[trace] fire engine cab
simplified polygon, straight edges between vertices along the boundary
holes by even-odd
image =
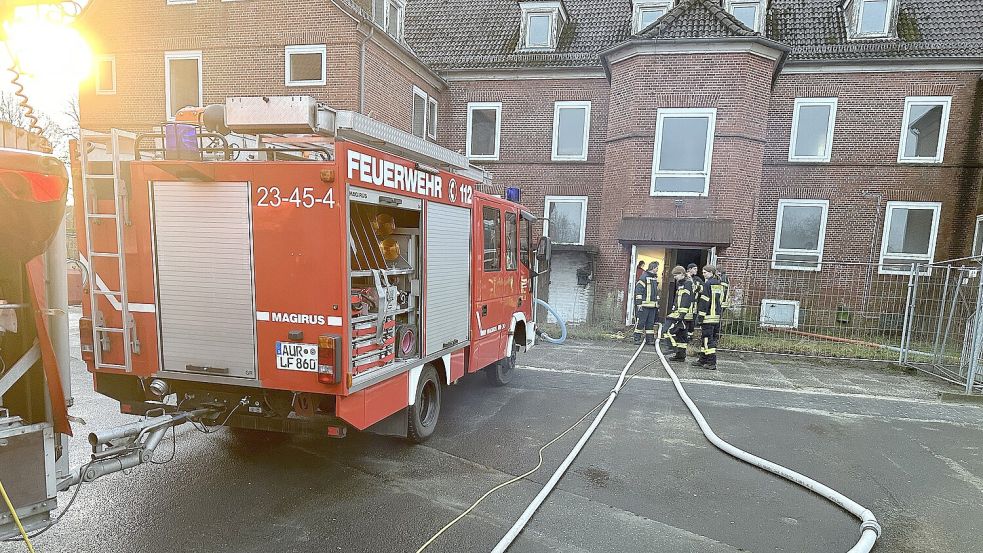
[[[476,191],[488,176],[470,165],[463,156],[354,112],[332,110],[307,97],[229,98],[225,105],[186,111],[155,134],[83,133],[75,167],[75,201],[80,251],[89,272],[89,288],[80,327],[83,353],[98,392],[120,400],[122,412],[145,414],[153,410],[212,413],[210,423],[255,430],[343,436],[349,427],[424,440],[435,431],[444,389],[472,372],[484,371],[494,384],[505,385],[513,379],[517,354],[535,344],[534,299],[536,267],[548,267],[549,240],[532,249],[532,216],[516,203]]]

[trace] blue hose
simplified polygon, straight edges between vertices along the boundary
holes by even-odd
[[[561,329],[561,335],[558,339],[550,336],[537,328],[537,333],[546,341],[550,343],[559,345],[564,343],[567,337],[567,332],[566,321],[559,315],[555,309],[545,302],[537,298],[536,297],[535,303],[542,306],[547,309],[558,322]]]

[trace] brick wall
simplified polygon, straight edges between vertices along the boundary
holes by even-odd
[[[620,295],[627,282],[630,248],[617,243],[618,226],[623,216],[692,217],[724,218],[733,220],[733,242],[728,252],[747,252],[755,228],[753,222],[760,181],[774,61],[748,54],[680,54],[637,56],[612,65],[610,114],[607,136],[603,210],[605,216],[600,220],[601,251],[598,267],[598,297],[607,305],[602,310],[621,316]],[[717,108],[709,191],[708,197],[653,197],[650,193],[657,116],[659,108]]]
[[[94,53],[116,56],[117,94],[96,96],[94,80],[81,84],[80,103],[83,129],[105,130],[111,127],[140,130],[158,124],[166,118],[164,52],[169,51],[202,51],[203,103],[223,103],[226,97],[238,95],[309,95],[338,109],[359,110],[360,34],[355,20],[330,2],[278,1],[223,2],[219,0],[201,0],[195,4],[167,6],[162,0],[129,0],[125,2],[96,1],[81,23],[87,33],[95,38]],[[387,47],[369,41],[366,59],[366,107],[377,119],[409,131],[413,83],[440,99],[440,92],[427,83],[425,67],[404,63],[388,52],[399,48],[383,36],[375,39]],[[327,51],[326,86],[285,86],[285,45],[325,44]]]
[[[543,216],[546,196],[588,196],[588,210],[585,244],[597,245],[601,238],[597,232],[601,211],[601,195],[605,157],[605,142],[608,114],[608,82],[604,79],[585,78],[554,80],[541,79],[511,80],[454,81],[449,83],[449,108],[442,111],[440,125],[445,131],[439,139],[440,143],[451,150],[466,152],[467,106],[469,102],[502,102],[500,155],[498,161],[474,162],[492,174],[494,186],[488,192],[499,194],[504,186],[521,187],[522,203],[535,215]],[[591,117],[587,161],[551,162],[554,106],[557,101],[591,101]],[[537,225],[534,232],[541,236],[541,226]]]
[[[982,101],[979,72],[913,72],[891,73],[791,74],[779,77],[770,108],[761,197],[757,221],[758,235],[752,255],[771,257],[779,198],[825,199],[830,201],[824,256],[825,260],[878,263],[886,201],[912,201],[943,202],[935,255],[935,261],[967,256],[972,244],[978,192],[983,174],[980,168],[981,143],[979,106]],[[930,165],[898,164],[897,159],[906,96],[952,96],[952,102],[943,163]],[[831,159],[830,163],[797,163],[788,161],[794,102],[797,97],[837,97],[838,103]]]

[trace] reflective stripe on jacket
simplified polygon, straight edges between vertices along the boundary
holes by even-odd
[[[723,309],[723,299],[726,293],[726,288],[717,277],[712,277],[704,283],[698,303],[698,315],[704,324],[720,324]]]
[[[672,305],[670,309],[669,317],[679,319],[692,319],[693,315],[694,294],[693,291],[693,281],[686,279],[676,284]]]
[[[636,283],[635,288],[635,307],[658,307],[659,292],[658,277],[652,273],[646,271]]]

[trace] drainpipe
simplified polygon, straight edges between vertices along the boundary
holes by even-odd
[[[869,247],[869,254],[863,300],[863,309],[866,314],[867,308],[873,274],[873,267],[875,244],[881,224],[880,216],[883,199],[883,194],[866,191],[862,195],[866,198],[876,198],[877,202],[875,216],[875,223],[873,231],[871,235]]]
[[[360,61],[359,72],[359,113],[366,114],[365,87],[366,43],[374,36],[375,26],[370,24],[368,33],[365,36],[359,43]]]

